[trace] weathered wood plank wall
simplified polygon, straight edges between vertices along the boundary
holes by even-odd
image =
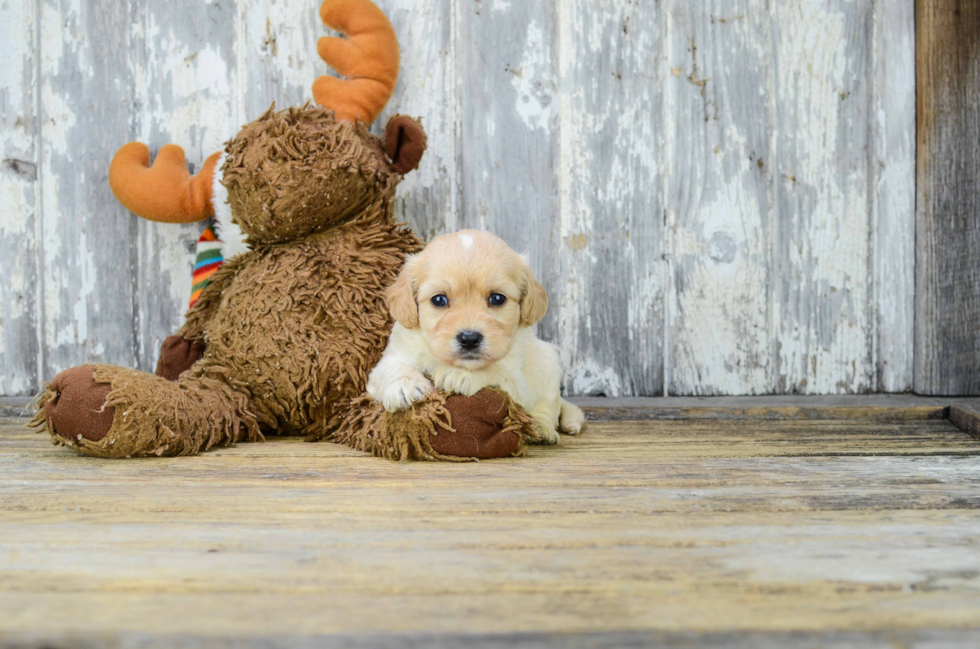
[[[38,383],[38,293],[35,289],[39,248],[37,142],[37,102],[34,90],[37,73],[37,36],[35,7],[28,3],[1,3],[0,8],[0,62],[0,183],[0,305],[0,394],[20,395],[34,391]]]
[[[503,0],[378,0],[400,34],[404,72],[388,111],[421,115],[431,144],[422,168],[401,186],[401,214],[425,237],[462,227],[487,227],[529,254],[551,297],[551,309],[539,330],[563,349],[569,393],[606,395],[830,393],[908,390],[913,381],[915,84],[913,2],[717,0],[566,0],[534,3]],[[2,135],[0,246],[4,276],[0,297],[0,394],[29,394],[61,368],[83,362],[110,362],[152,368],[159,342],[181,323],[197,226],[157,225],[138,221],[115,203],[106,184],[107,165],[115,148],[130,139],[182,145],[193,162],[200,160],[275,100],[280,107],[309,100],[311,80],[326,69],[314,52],[320,26],[316,0],[132,0],[32,0],[0,4]]]
[[[916,1],[916,26],[919,44],[917,73],[919,82],[917,169],[919,188],[917,196],[915,369],[914,388],[923,394],[975,394],[980,391],[980,3],[949,0]]]

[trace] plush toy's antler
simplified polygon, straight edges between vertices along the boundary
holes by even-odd
[[[320,16],[325,24],[347,35],[348,39],[328,37],[321,38],[318,43],[318,52],[322,59],[342,75],[344,79],[321,76],[313,84],[314,100],[328,110],[333,110],[337,119],[353,122],[358,119],[367,124],[374,121],[392,95],[398,78],[400,56],[396,35],[384,13],[371,0],[327,0],[321,5]]]
[[[137,142],[131,142],[121,147],[114,157],[109,170],[109,184],[116,198],[128,209],[139,216],[148,220],[172,223],[186,223],[206,219],[213,214],[212,198],[214,169],[221,153],[216,153],[209,157],[201,171],[195,176],[190,176],[184,151],[177,145],[166,145],[160,149],[154,164],[150,166],[150,151],[145,145]]]

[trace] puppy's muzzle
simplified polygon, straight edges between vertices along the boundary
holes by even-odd
[[[470,330],[465,330],[458,333],[456,337],[457,342],[461,351],[466,352],[473,352],[478,350],[482,345],[484,338],[483,334],[481,332]]]

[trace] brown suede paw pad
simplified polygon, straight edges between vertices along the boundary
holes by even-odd
[[[58,435],[66,439],[77,441],[83,438],[96,443],[103,439],[111,428],[115,412],[114,408],[105,406],[107,396],[112,388],[109,384],[96,383],[94,379],[95,368],[90,365],[82,365],[64,371],[58,374],[50,384],[49,389],[55,396],[43,404],[44,416]]]
[[[179,376],[203,356],[205,349],[204,344],[188,342],[178,335],[171,335],[164,340],[161,346],[160,354],[155,374],[170,381],[176,381]]]
[[[447,397],[445,407],[451,414],[454,431],[439,430],[437,434],[430,435],[429,441],[433,449],[444,455],[460,457],[472,457],[483,459],[509,457],[517,451],[521,441],[519,432],[512,430],[504,430],[502,424],[508,413],[508,403],[502,393],[493,390],[485,389],[470,397],[455,394]]]

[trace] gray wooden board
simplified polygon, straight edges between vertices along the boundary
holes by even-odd
[[[4,642],[121,640],[126,643],[202,638],[280,641],[324,636],[410,637],[475,635],[474,642],[589,640],[689,643],[758,642],[845,646],[847,641],[927,643],[968,639],[975,628],[980,560],[974,541],[980,527],[980,444],[945,421],[894,422],[605,422],[555,447],[532,447],[527,457],[468,464],[388,462],[330,443],[308,444],[295,437],[220,449],[195,457],[113,461],[86,458],[27,431],[23,422],[0,422],[0,634]]]
[[[40,312],[41,380],[48,380],[63,368],[86,362],[110,362],[132,366],[136,360],[136,273],[139,263],[136,220],[113,199],[107,183],[108,166],[132,120],[140,117],[132,102],[136,84],[132,62],[142,54],[132,47],[138,33],[141,4],[96,0],[80,3],[67,0],[42,0],[40,6],[40,159],[38,181],[40,185]]]
[[[671,113],[667,137],[672,176],[667,192],[671,264],[669,384],[669,394],[772,393],[772,374],[769,249],[771,175],[768,166],[771,134],[771,29],[767,3],[760,0],[729,2],[677,0],[669,3],[668,52],[669,75],[667,80]]]
[[[539,332],[562,349],[567,393],[612,395],[898,392],[911,386],[913,235],[912,2],[764,3],[758,0],[646,3],[627,0],[521,3],[505,0],[379,0],[400,35],[403,68],[394,98],[374,130],[396,111],[421,117],[430,139],[424,162],[400,187],[399,212],[425,238],[464,227],[488,227],[528,254],[552,301]],[[303,103],[315,76],[331,73],[316,55],[316,38],[328,34],[310,0],[135,1],[35,0],[2,5],[4,67],[0,247],[5,282],[0,288],[0,394],[31,394],[61,369],[82,362],[110,362],[153,369],[160,340],[180,325],[188,296],[194,241],[202,227],[143,223],[119,208],[104,182],[111,154],[128,139],[182,145],[193,167],[274,101],[281,107]],[[938,247],[927,242],[919,290]],[[973,304],[969,295],[955,295],[961,310]],[[920,316],[919,349],[929,337]]]
[[[928,629],[924,630],[801,632],[752,632],[720,633],[662,632],[556,633],[443,634],[427,633],[371,635],[304,635],[216,637],[184,635],[155,635],[136,633],[120,633],[107,636],[81,636],[70,634],[61,637],[44,634],[15,634],[0,637],[0,649],[62,648],[93,649],[110,646],[116,649],[160,649],[178,646],[184,649],[280,649],[557,649],[812,649],[816,647],[827,649],[957,649],[980,644],[980,629]]]
[[[558,338],[566,371],[565,389],[572,394],[661,394],[663,390],[666,279],[662,185],[666,171],[661,154],[668,127],[662,112],[665,71],[659,60],[663,47],[663,4],[650,2],[576,0],[559,5],[561,77],[558,102],[560,115],[560,238],[552,243],[561,272],[550,292],[552,308],[558,310]],[[526,218],[537,219],[542,215],[530,214]]]
[[[0,138],[0,258],[2,262],[2,278],[0,282],[0,394],[25,394],[34,390],[38,383],[38,343],[37,339],[38,293],[36,289],[38,250],[37,226],[38,156],[35,133],[38,126],[36,117],[37,99],[35,83],[37,68],[36,36],[37,32],[36,5],[32,2],[6,2],[0,5]]]
[[[970,404],[955,404],[950,407],[948,416],[951,422],[963,431],[976,439],[980,440],[980,404],[972,403]]]
[[[980,106],[980,4],[953,0],[916,0],[918,90],[916,252],[915,391],[930,394],[975,394],[980,391],[980,267],[977,254],[980,246]]]
[[[873,43],[874,104],[871,117],[874,125],[873,150],[869,179],[872,189],[872,219],[875,332],[876,389],[883,392],[903,392],[911,389],[913,380],[915,296],[915,58],[914,1],[890,1],[874,2]]]
[[[774,166],[773,268],[774,334],[776,393],[864,392],[873,389],[875,363],[872,355],[870,239],[869,228],[868,145],[870,141],[869,99],[870,3],[835,0],[823,3],[774,3],[773,62],[775,116],[771,161]]]

